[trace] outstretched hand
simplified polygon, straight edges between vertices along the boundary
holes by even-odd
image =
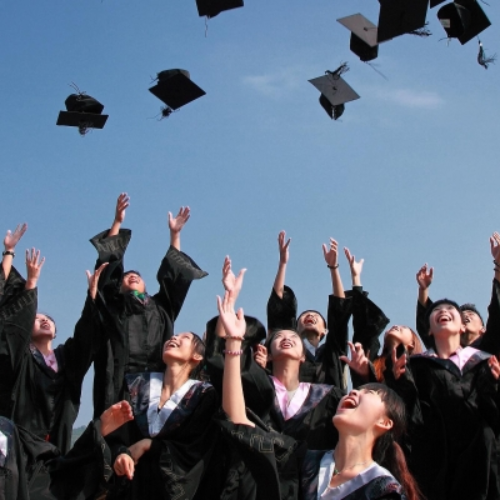
[[[338,268],[338,242],[332,238],[330,238],[330,244],[328,249],[326,244],[322,244],[323,252],[326,264],[331,268]]]
[[[13,252],[17,244],[22,237],[26,231],[28,227],[26,223],[18,225],[13,233],[9,230],[8,230],[4,239],[4,243],[5,251]]]
[[[131,406],[127,401],[124,400],[111,406],[103,412],[100,418],[101,424],[101,433],[103,437],[113,432],[127,422],[134,419],[133,412]]]
[[[355,256],[351,254],[350,250],[346,247],[345,246],[344,251],[345,255],[349,263],[352,278],[359,277],[360,277],[362,270],[364,262],[364,258],[359,261],[355,261]]]
[[[179,233],[190,217],[190,207],[181,207],[176,217],[173,217],[172,213],[168,211],[168,222],[170,231],[174,233]]]
[[[492,236],[490,238],[490,244],[491,254],[495,263],[496,267],[500,267],[500,235],[498,232],[494,232]]]
[[[402,374],[404,374],[406,371],[407,356],[405,352],[400,356],[402,357],[397,358],[396,347],[394,347],[391,352],[391,356],[393,368],[393,374],[395,379],[398,380]]]
[[[434,268],[428,268],[428,264],[426,263],[419,270],[416,275],[416,279],[420,289],[425,290],[431,285],[433,278]]]
[[[127,193],[121,193],[118,197],[116,205],[115,213],[115,217],[114,221],[120,224],[124,222],[125,216],[125,210],[129,207],[130,203],[130,198]]]
[[[258,344],[254,349],[254,360],[261,368],[265,369],[267,364],[267,349],[264,345],[260,344]]]
[[[89,293],[92,299],[95,300],[97,294],[99,278],[103,270],[107,267],[109,263],[105,262],[96,270],[95,270],[94,274],[87,270],[86,273],[87,276]]]
[[[291,241],[291,237],[286,240],[286,233],[285,231],[281,231],[278,236],[278,242],[280,258],[280,264],[287,264],[287,263],[289,259],[289,246]]]
[[[26,250],[26,264],[27,270],[26,289],[30,289],[35,288],[38,280],[40,276],[40,273],[45,261],[45,258],[40,258],[40,250],[35,250],[35,247],[30,250]]]
[[[224,262],[222,270],[222,281],[224,288],[229,294],[231,300],[234,304],[238,296],[242,287],[244,275],[247,269],[241,269],[238,275],[239,276],[235,276],[232,270],[231,265],[231,260],[229,256],[226,256]]]
[[[365,379],[369,379],[369,367],[370,363],[368,358],[363,349],[362,345],[359,343],[354,344],[349,341],[348,344],[351,358],[350,359],[346,356],[340,356],[339,359],[347,364],[350,368],[361,376]]]
[[[488,360],[488,364],[490,368],[492,374],[496,381],[500,378],[500,363],[497,358],[497,357],[493,355]]]
[[[241,307],[236,314],[234,310],[234,305],[229,296],[229,292],[226,292],[223,299],[219,296],[217,296],[217,304],[219,312],[219,316],[227,336],[236,339],[243,339],[246,329],[246,323],[244,316],[243,310]]]

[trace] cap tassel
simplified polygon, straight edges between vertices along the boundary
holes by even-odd
[[[480,40],[478,40],[479,44],[479,50],[477,58],[478,63],[486,69],[488,69],[488,68],[490,64],[495,62],[497,57],[495,53],[493,56],[487,57],[484,50],[483,46]]]
[[[337,80],[340,76],[348,71],[349,71],[349,67],[347,63],[348,62],[343,62],[336,70],[332,71],[327,70],[326,69],[325,74],[329,75],[335,80]]]
[[[428,22],[426,22],[424,26],[424,27],[408,32],[408,34],[420,37],[427,37],[432,36],[432,32],[427,28],[428,24]]]

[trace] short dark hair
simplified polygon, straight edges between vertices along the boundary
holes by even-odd
[[[481,315],[477,309],[474,303],[466,303],[460,306],[460,311],[463,312],[467,311],[471,311],[478,315],[481,321],[483,326],[484,326],[484,321]]]
[[[461,314],[462,311],[458,303],[450,299],[444,298],[432,303],[427,309],[425,318],[426,324],[429,329],[430,325],[430,321],[429,321],[432,311],[439,306],[444,304],[448,304],[454,307]]]

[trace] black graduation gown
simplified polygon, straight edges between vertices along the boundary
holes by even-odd
[[[23,321],[7,324],[0,340],[0,352],[5,361],[0,371],[13,373],[4,380],[9,380],[9,384],[2,383],[2,393],[1,414],[43,439],[51,442],[65,454],[71,446],[71,436],[73,424],[78,414],[83,380],[91,364],[98,333],[96,317],[97,312],[91,299],[88,296],[81,317],[75,327],[74,336],[54,349],[58,365],[57,373],[47,366],[41,353],[30,345],[31,336],[36,312],[36,301],[24,305],[19,314]],[[28,290],[19,296],[20,303],[29,295]],[[6,308],[13,307],[13,303]]]
[[[0,416],[0,432],[5,436],[7,443],[7,452],[6,456],[0,455],[0,500],[29,500],[30,498],[28,491],[28,479],[25,470],[25,461],[22,447],[16,426],[12,421]]]
[[[206,492],[197,490],[207,470],[218,436],[217,427],[212,419],[219,408],[219,401],[215,391],[209,383],[198,382],[190,388],[166,421],[159,434],[151,437],[149,433],[147,415],[149,404],[150,373],[127,375],[135,421],[128,423],[120,430],[106,438],[113,452],[113,460],[121,453],[128,453],[127,447],[145,438],[152,438],[152,444],[150,450],[141,457],[136,465],[133,481],[116,477],[107,499],[150,500],[189,500],[195,498],[207,498]]]
[[[500,284],[495,278],[493,280],[491,300],[488,309],[488,318],[485,328],[485,333],[472,343],[471,347],[482,350],[491,354],[500,355]],[[426,320],[426,311],[433,303],[432,299],[428,299],[425,306],[421,305],[417,300],[416,321],[417,332],[428,349],[433,349],[435,346],[433,337],[429,333],[428,323]]]
[[[7,304],[11,298],[15,297],[24,290],[25,285],[25,281],[24,279],[15,268],[13,265],[7,280],[6,280],[3,268],[0,264],[0,308]]]
[[[29,487],[29,500],[93,500],[101,497],[107,490],[107,482],[112,474],[112,468],[111,451],[101,433],[101,424],[99,419],[90,423],[71,449],[66,455],[62,455],[59,449],[22,428],[18,427],[20,440],[24,451]]]
[[[131,236],[131,230],[121,230],[117,236],[107,237],[108,231],[104,231],[90,240],[99,253],[96,265],[96,270],[103,262],[110,262],[102,273],[99,282],[99,295],[96,302],[103,319],[105,333],[94,364],[95,373],[94,382],[94,417],[99,416],[106,408],[127,397],[124,382],[125,374],[151,371],[164,372],[165,366],[162,361],[162,351],[164,343],[173,335],[173,323],[177,317],[193,280],[202,278],[208,274],[201,270],[192,259],[171,246],[163,259],[157,274],[160,289],[158,293],[142,301],[129,294],[120,294],[120,287],[124,272],[123,258]]]
[[[347,353],[348,325],[351,313],[351,298],[342,299],[330,294],[328,303],[327,322],[329,332],[326,337],[324,344],[317,349],[314,355],[306,350],[306,360],[301,366],[299,378],[301,382],[322,383],[331,384],[345,391],[346,387],[343,371],[343,365],[339,358]],[[295,330],[297,325],[297,301],[293,290],[285,285],[282,299],[278,296],[273,288],[267,304],[268,330],[281,329],[290,329]]]
[[[480,351],[474,354],[461,370],[451,361],[432,356],[433,351],[411,356],[405,373],[396,381],[388,368],[384,374],[387,383],[404,399],[407,413],[409,447],[412,451],[406,456],[410,468],[427,500],[491,500],[500,498],[499,479],[496,446],[500,416],[498,408],[498,383],[494,380],[487,362],[490,354]]]

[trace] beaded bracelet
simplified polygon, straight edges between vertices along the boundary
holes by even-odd
[[[242,350],[223,350],[223,353],[226,354],[235,356],[239,356],[239,355],[243,354],[244,351]]]
[[[332,266],[328,264],[327,265],[328,268],[331,269],[335,270],[335,269],[339,268],[339,264],[338,263],[334,266]]]

